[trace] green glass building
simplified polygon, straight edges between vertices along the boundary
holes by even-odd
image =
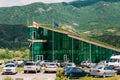
[[[110,56],[113,54],[120,54],[120,50],[118,49],[107,46],[93,42],[90,40],[86,40],[70,32],[59,30],[56,28],[52,28],[41,26],[39,28],[31,27],[29,27],[30,31],[30,38],[29,40],[31,44],[30,49],[30,56],[34,61],[41,60],[47,60],[51,61],[55,60],[70,61],[75,62],[77,64],[84,60],[91,60],[93,62],[98,62],[102,60],[109,60]]]

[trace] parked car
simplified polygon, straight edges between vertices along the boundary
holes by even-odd
[[[65,71],[65,75],[68,77],[73,78],[77,78],[87,76],[91,75],[90,74],[90,73],[85,71],[78,67],[70,67],[66,70]]]
[[[17,66],[17,62],[13,60],[8,60],[10,61],[5,62],[5,64],[12,63],[16,65],[14,66]]]
[[[24,65],[29,61],[33,61],[31,60],[24,60]]]
[[[51,61],[45,60],[41,60],[43,61],[36,61],[39,62],[40,65],[44,67],[45,65],[46,64],[50,62]]]
[[[99,65],[109,65],[106,63],[109,63],[105,60],[102,60],[104,61],[100,61],[100,62],[96,64]]]
[[[63,62],[63,60],[54,60],[56,61],[52,61],[57,64],[58,67],[63,67],[61,65]]]
[[[56,72],[58,68],[57,64],[52,62],[48,63],[45,65],[45,72]]]
[[[97,66],[94,68],[90,70],[90,74],[93,76],[104,76],[102,77],[111,76],[116,76],[117,74],[117,72],[110,67],[105,65],[101,65]]]
[[[64,67],[64,71],[65,70],[70,67],[76,67],[75,63],[69,62],[71,63],[66,63]]]
[[[109,63],[108,61],[108,66],[109,66],[113,68],[119,67],[120,65],[120,55],[112,55],[110,58]]]
[[[82,61],[80,65],[82,67],[89,67],[90,66],[92,62],[88,60],[84,61]]]
[[[24,60],[16,60],[18,67],[20,67],[24,66]]]
[[[12,74],[16,74],[17,72],[17,66],[13,63],[9,63],[5,64],[5,65],[3,69],[2,74],[8,74],[8,73]]]
[[[119,74],[120,74],[120,67],[117,67],[113,69],[118,72],[116,73]]]
[[[40,71],[40,67],[39,63],[38,63],[31,61],[27,61],[24,66],[24,73],[31,71],[34,71],[36,73]]]
[[[76,67],[75,63],[68,63],[64,66],[71,67]]]

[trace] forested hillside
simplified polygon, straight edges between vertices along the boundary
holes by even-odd
[[[79,0],[77,1],[76,1],[68,3],[57,3],[53,4],[35,3],[31,4],[22,6],[6,7],[4,7],[0,8],[0,24],[7,24],[7,26],[5,25],[0,25],[0,27],[2,27],[6,26],[5,28],[1,29],[3,31],[0,31],[0,41],[2,41],[2,46],[6,46],[7,44],[7,41],[13,42],[18,40],[18,41],[22,40],[21,41],[25,42],[29,35],[27,34],[29,33],[26,29],[26,28],[27,27],[23,27],[21,28],[21,25],[28,25],[32,24],[33,21],[35,21],[41,24],[52,24],[53,22],[53,20],[61,25],[62,24],[66,24],[71,26],[81,33],[81,34],[85,34],[87,36],[97,39],[101,41],[106,42],[116,47],[120,47],[120,40],[120,16],[120,1],[118,0]],[[14,34],[14,31],[18,31],[23,32],[20,30],[25,30],[27,31],[26,32]],[[12,27],[16,28],[16,30],[14,29],[9,30],[9,28],[13,28]],[[18,25],[17,26],[17,27],[14,26]],[[109,40],[109,41],[106,40],[110,39]],[[19,29],[20,27],[21,29]],[[6,42],[4,42],[5,40]],[[7,33],[4,33],[5,32]],[[4,38],[6,39],[3,39]]]
[[[18,49],[24,47],[28,47],[29,44],[27,39],[29,38],[29,34],[28,36],[29,32],[29,30],[26,26],[22,25],[1,25],[0,23],[0,48],[5,48],[14,49]]]

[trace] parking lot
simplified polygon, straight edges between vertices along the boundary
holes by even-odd
[[[61,66],[60,64],[58,68],[57,65],[57,64],[53,62],[46,62],[46,65],[44,61],[44,66],[41,65],[36,62],[35,63],[32,61],[27,61],[24,65],[24,66],[13,66],[13,64],[15,65],[15,63],[10,63],[0,65],[0,80],[7,80],[9,79],[5,79],[3,78],[9,77],[13,79],[14,80],[54,80],[58,79],[56,80],[61,80],[60,78],[60,74],[63,78],[67,78],[69,80],[69,78],[82,78],[79,80],[83,79],[81,80],[86,80],[86,76],[88,79],[89,80],[93,79],[102,80],[100,79],[107,80],[105,79],[109,80],[110,79],[115,80],[111,78],[116,78],[116,80],[118,80],[120,77],[118,74],[117,76],[117,72],[111,68],[106,65],[103,61],[99,63],[98,63],[97,67],[99,68],[95,68],[96,70],[92,69],[94,68],[93,66],[94,63],[89,63],[92,65],[88,65],[84,64],[87,62],[83,63],[82,62],[80,66],[76,65],[74,64],[76,63],[68,62],[61,63]],[[100,72],[102,74],[103,69],[104,71],[106,74],[100,75],[99,76]],[[106,72],[105,71],[107,71],[108,70],[112,72],[109,74]],[[7,74],[3,74],[3,72],[7,71]],[[94,74],[92,74],[92,73],[93,70],[93,73],[96,73]],[[38,71],[37,69],[38,66]],[[61,79],[64,80],[66,79]],[[78,79],[73,79],[76,80]],[[95,64],[94,66],[96,66]],[[17,69],[17,73],[16,71]],[[15,70],[15,74],[14,72]],[[74,75],[73,73],[74,71]],[[97,74],[99,74],[97,75],[95,74]],[[65,67],[62,67],[63,66]],[[58,73],[55,73],[56,72]],[[71,74],[73,75],[70,75]]]
[[[22,73],[18,73],[14,75],[1,75],[0,73],[0,80],[3,80],[3,78],[8,77],[6,76],[13,78],[14,80],[18,79],[29,80],[55,80],[56,76],[56,74],[54,73],[45,73],[41,72],[37,73],[27,73],[25,74],[21,72]]]
[[[56,76],[56,73],[45,73],[42,71],[37,73],[33,72],[25,73],[23,71],[23,67],[19,68],[18,69],[19,72],[16,74],[8,74],[2,75],[2,72],[1,72],[4,65],[3,63],[1,66],[0,64],[0,80],[2,80],[7,77],[10,77],[14,79],[15,80],[19,79],[17,80],[21,79],[19,80],[55,80]],[[20,69],[20,70],[19,71],[19,69]]]

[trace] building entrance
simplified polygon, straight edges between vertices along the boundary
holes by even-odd
[[[67,58],[67,53],[66,55],[65,53],[63,57],[64,61],[65,61],[69,60]]]
[[[43,59],[43,55],[36,55],[36,61],[42,61]]]

